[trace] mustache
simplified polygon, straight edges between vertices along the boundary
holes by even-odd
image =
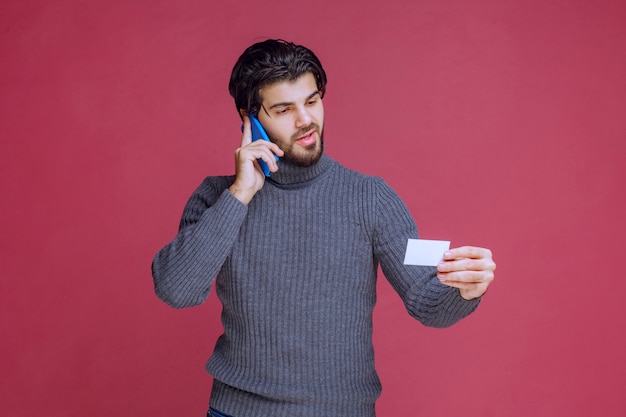
[[[296,133],[292,135],[292,140],[296,140],[312,130],[314,130],[318,133],[321,133],[320,128],[318,124],[314,122],[313,122],[307,126],[300,128]]]

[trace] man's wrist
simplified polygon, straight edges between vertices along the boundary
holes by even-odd
[[[256,192],[248,188],[240,187],[238,184],[234,183],[228,189],[231,194],[241,202],[246,205],[251,201]]]

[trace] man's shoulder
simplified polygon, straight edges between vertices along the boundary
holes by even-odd
[[[201,182],[195,189],[193,194],[197,196],[219,195],[231,185],[234,181],[235,176],[206,176]]]
[[[344,177],[350,181],[354,181],[356,183],[368,184],[375,187],[381,186],[387,186],[386,181],[382,177],[371,174],[365,173],[352,168],[347,167],[340,163],[335,161],[336,167],[336,175],[340,175]]]

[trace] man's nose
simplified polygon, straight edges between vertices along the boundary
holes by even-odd
[[[307,126],[311,124],[312,120],[311,116],[306,108],[300,108],[297,113],[296,126],[298,128]]]

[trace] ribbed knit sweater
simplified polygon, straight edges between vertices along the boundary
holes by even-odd
[[[406,207],[397,195],[382,179],[357,173],[342,166],[325,155],[316,165],[305,169],[282,162],[247,207],[227,190],[235,177],[207,177],[190,198],[184,210],[178,235],[155,256],[152,267],[156,294],[169,305],[179,308],[201,304],[208,296],[215,277],[217,295],[223,305],[222,318],[224,333],[218,340],[206,367],[214,379],[211,406],[235,417],[267,416],[278,417],[374,417],[374,403],[382,391],[375,369],[372,336],[372,315],[376,297],[376,281],[378,266],[403,301],[410,314],[426,326],[443,327],[450,326],[473,311],[480,300],[466,301],[460,297],[458,290],[441,284],[436,277],[436,268],[403,265],[408,238],[417,238],[416,226]]]

